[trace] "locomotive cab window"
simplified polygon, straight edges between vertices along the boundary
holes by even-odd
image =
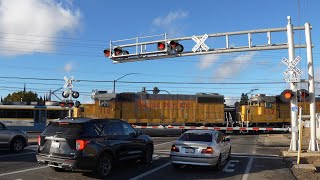
[[[272,103],[270,102],[265,102],[265,108],[272,108]]]

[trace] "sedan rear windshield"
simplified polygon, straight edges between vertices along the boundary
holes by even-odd
[[[51,122],[43,132],[42,134],[49,135],[65,136],[72,137],[79,137],[82,132],[84,128],[83,127],[84,124],[82,123],[63,123]]]
[[[208,133],[197,134],[195,133],[186,133],[184,134],[177,140],[182,141],[195,141],[208,142],[212,142],[212,134]]]

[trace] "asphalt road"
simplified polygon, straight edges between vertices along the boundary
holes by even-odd
[[[263,147],[257,143],[259,135],[231,135],[232,149],[232,156],[230,160],[224,163],[224,168],[220,171],[215,171],[209,168],[199,167],[184,167],[180,169],[175,169],[171,166],[169,156],[168,156],[172,142],[177,138],[175,137],[154,137],[155,150],[152,165],[145,165],[135,161],[131,161],[116,165],[107,179],[113,179],[118,180],[125,179],[129,179],[133,180],[138,179],[154,180],[175,179],[225,179],[254,180],[258,179],[287,180],[295,179],[288,167],[290,165],[274,152],[277,147]],[[47,166],[37,164],[35,154],[36,145],[30,145],[21,154],[13,154],[8,151],[0,151],[0,179],[11,180],[22,180],[63,179],[70,180],[75,179],[79,180],[86,179],[97,179],[88,171],[60,172],[56,172]]]

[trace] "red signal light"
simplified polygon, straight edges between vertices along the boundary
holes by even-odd
[[[66,107],[67,104],[64,102],[59,102],[60,106],[62,107]]]
[[[309,93],[306,89],[302,89],[298,91],[298,99],[300,102],[303,101],[309,101]]]
[[[294,96],[294,92],[291,90],[287,89],[285,90],[281,93],[280,98],[282,102],[286,103],[290,102],[293,98]]]
[[[183,52],[184,48],[178,41],[170,41],[170,43],[169,43],[171,47],[175,52],[179,53]]]
[[[114,51],[115,55],[121,55],[122,53],[122,49],[118,48],[114,48]]]
[[[105,57],[109,57],[110,55],[110,50],[106,49],[102,52],[104,52]]]
[[[165,50],[165,43],[161,42],[158,42],[157,46],[158,50]]]
[[[39,134],[38,139],[38,145],[41,145],[41,136]]]
[[[174,48],[179,44],[179,43],[175,41],[170,41],[170,43],[169,43],[173,49]]]
[[[67,103],[70,108],[74,106],[74,103],[73,102],[69,102]]]

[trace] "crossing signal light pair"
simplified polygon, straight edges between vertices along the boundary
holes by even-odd
[[[281,101],[287,103],[291,101],[294,97],[294,92],[292,90],[288,89],[287,89],[283,91],[280,96]],[[297,91],[297,100],[300,102],[305,101],[309,101],[309,92],[305,89],[301,89]]]
[[[79,101],[73,101],[75,102],[71,101],[63,101],[59,102],[60,106],[63,107],[67,107],[72,108],[73,106],[77,108],[79,108],[81,104]]]
[[[130,54],[129,53],[129,51],[125,50],[121,50],[123,49],[119,47],[117,47],[113,49],[114,53],[115,56],[122,55]],[[109,58],[112,52],[110,52],[110,49],[106,49],[102,52],[104,52],[105,57]]]
[[[174,51],[177,53],[179,53],[183,52],[184,48],[183,45],[182,45],[177,41],[169,41],[168,43],[162,42],[158,42],[157,45],[157,49],[160,50],[165,50],[167,45],[167,51],[170,52],[173,50]]]
[[[73,102],[69,102],[61,101],[63,102],[59,102],[59,103],[61,107],[69,107],[70,108],[74,106],[74,103]]]

